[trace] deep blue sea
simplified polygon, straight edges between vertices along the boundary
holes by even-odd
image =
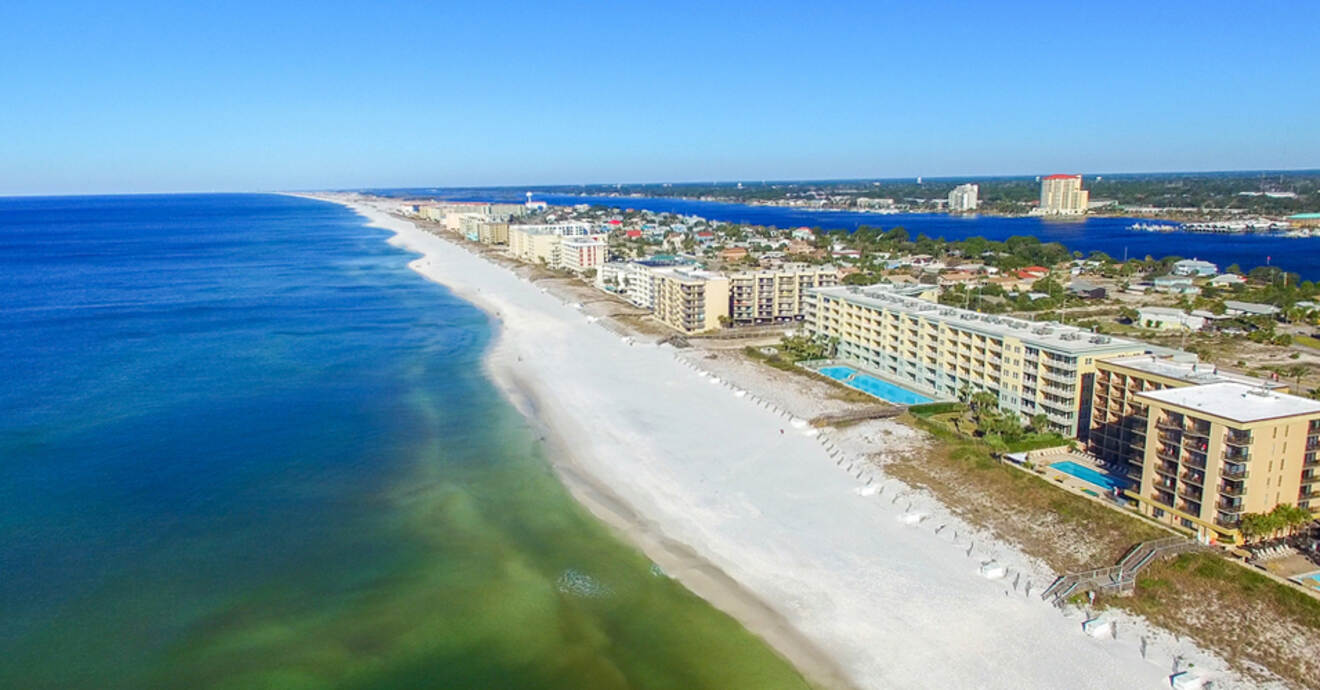
[[[811,211],[791,208],[663,198],[593,197],[538,193],[534,197],[553,205],[598,204],[615,207],[695,215],[716,221],[783,227],[802,226],[852,230],[863,224],[887,229],[902,226],[915,238],[919,233],[955,241],[975,236],[999,241],[1015,235],[1033,235],[1045,242],[1059,242],[1074,252],[1102,251],[1117,259],[1172,256],[1193,257],[1217,263],[1222,270],[1237,262],[1245,272],[1257,266],[1272,265],[1300,274],[1305,279],[1320,280],[1320,238],[1288,238],[1264,235],[1224,235],[1179,232],[1163,233],[1129,230],[1131,224],[1150,220],[1106,217],[1090,217],[1078,220],[1048,220],[1036,217],[954,216],[943,214],[880,214],[834,211]],[[380,193],[478,201],[493,200],[518,201],[526,198],[517,190],[453,190],[429,189],[376,190]]]
[[[410,257],[341,206],[273,195],[162,196],[0,199],[0,676],[0,688],[237,687],[801,687],[800,676],[756,638],[671,580],[576,506],[554,477],[531,430],[485,379],[480,362],[493,328],[483,313],[405,268]]]

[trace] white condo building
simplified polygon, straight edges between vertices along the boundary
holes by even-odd
[[[559,243],[558,267],[578,273],[597,268],[603,264],[608,254],[608,244],[601,235],[562,237]]]
[[[955,212],[973,211],[977,209],[979,205],[979,185],[967,183],[956,186],[948,195],[948,211]]]

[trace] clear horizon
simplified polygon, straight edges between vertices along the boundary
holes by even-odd
[[[220,7],[132,3],[12,3],[0,9],[0,25],[22,28],[0,43],[1,85],[10,101],[0,113],[8,151],[0,168],[0,196],[410,187],[501,187],[718,181],[976,178],[1096,171],[1204,172],[1315,169],[1320,162],[1320,139],[1312,115],[1320,110],[1320,62],[1306,57],[1311,28],[1320,23],[1320,4],[1296,2],[1242,9],[1226,2],[1082,5],[929,3],[917,8],[884,8],[858,2],[811,8],[789,3],[719,6],[675,2],[660,9],[589,3],[565,11],[536,4],[365,7],[341,2],[274,6],[243,1]]]

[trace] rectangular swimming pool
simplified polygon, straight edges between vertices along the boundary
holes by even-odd
[[[1110,493],[1117,488],[1124,488],[1128,485],[1126,481],[1103,473],[1071,461],[1053,462],[1049,467],[1100,487]]]
[[[819,368],[819,373],[850,387],[891,403],[903,405],[910,405],[930,403],[932,399],[869,375],[861,373],[850,367],[837,365]]]

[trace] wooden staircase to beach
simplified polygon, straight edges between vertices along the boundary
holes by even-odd
[[[1067,574],[1059,577],[1041,594],[1042,598],[1058,606],[1074,594],[1090,591],[1115,592],[1129,595],[1135,588],[1136,579],[1139,572],[1152,562],[1165,559],[1184,552],[1202,548],[1199,543],[1179,536],[1165,538],[1144,542],[1133,547],[1113,566]]]

